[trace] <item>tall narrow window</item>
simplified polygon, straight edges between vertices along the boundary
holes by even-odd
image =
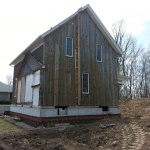
[[[96,61],[101,62],[102,62],[102,45],[98,44],[96,44]]]
[[[89,74],[87,73],[83,73],[82,76],[82,93],[85,94],[89,94]]]
[[[66,56],[73,57],[73,38],[69,37],[66,37]]]

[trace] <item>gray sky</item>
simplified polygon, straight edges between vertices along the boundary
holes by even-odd
[[[6,77],[9,73],[13,75],[13,68],[8,65],[35,39],[41,34],[57,24],[72,14],[80,8],[90,3],[90,5],[108,30],[111,31],[111,27],[112,23],[121,19],[125,20],[127,26],[128,32],[132,33],[138,40],[139,43],[143,43],[145,47],[148,47],[150,40],[147,38],[150,34],[150,10],[149,8],[150,4],[150,0],[0,0],[0,61],[0,81],[6,82]]]

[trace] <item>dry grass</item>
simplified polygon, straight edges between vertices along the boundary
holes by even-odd
[[[15,131],[19,131],[20,129],[16,127],[16,126],[9,122],[4,120],[5,119],[0,118],[0,132],[4,132]]]
[[[125,102],[120,105],[121,111],[121,116],[124,118],[133,118],[138,117],[142,119],[150,119],[150,99],[147,98],[143,99],[129,100]]]

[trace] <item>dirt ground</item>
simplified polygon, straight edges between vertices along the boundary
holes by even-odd
[[[44,129],[40,128],[35,130],[30,130],[18,128],[0,118],[0,150],[43,150],[92,150],[90,149],[97,150],[133,150],[137,149],[142,150],[150,150],[150,99],[138,99],[136,100],[129,100],[124,102],[120,104],[122,118],[108,119],[102,119],[93,123],[83,124],[78,125],[70,126],[61,131],[62,127],[58,128],[50,128]]]

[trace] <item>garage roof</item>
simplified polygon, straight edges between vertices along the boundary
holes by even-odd
[[[12,91],[12,87],[5,84],[1,82],[0,83],[0,92],[6,92],[11,93]]]

